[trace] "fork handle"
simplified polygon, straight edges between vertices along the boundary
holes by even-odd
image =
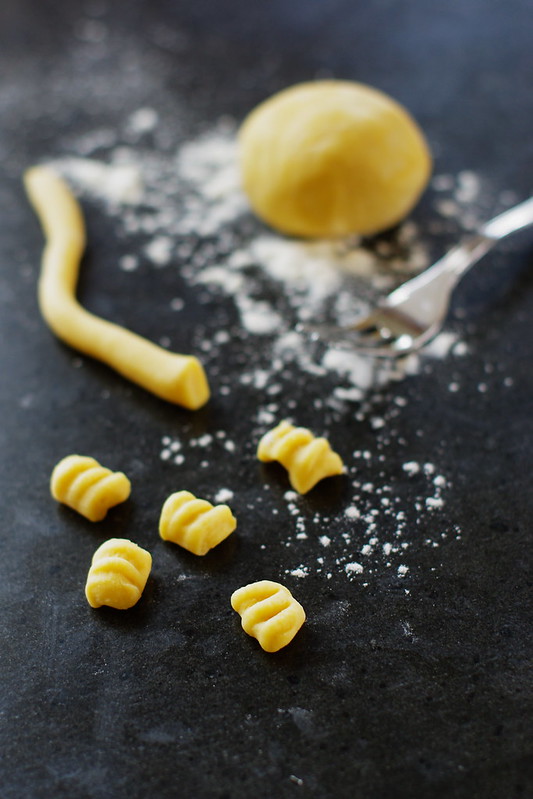
[[[441,261],[443,268],[445,260],[450,272],[458,279],[484,255],[500,240],[511,234],[527,227],[533,224],[533,196],[529,199],[507,210],[483,225],[478,233],[464,239],[457,247],[452,249]]]
[[[462,239],[459,244],[452,248],[440,259],[427,269],[407,283],[397,289],[390,295],[390,299],[394,298],[393,304],[404,300],[408,286],[410,290],[431,283],[435,285],[437,280],[442,290],[450,290],[468,270],[475,264],[501,239],[533,224],[533,197],[504,212],[483,225],[477,233]]]
[[[480,232],[485,236],[497,240],[501,239],[514,232],[516,232],[533,224],[533,196],[529,199],[507,210],[483,225]]]

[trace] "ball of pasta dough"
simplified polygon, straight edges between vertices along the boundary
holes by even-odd
[[[362,84],[337,79],[295,85],[269,98],[254,109],[243,122],[239,134],[240,155],[243,186],[253,209],[261,219],[284,233],[306,237],[337,237],[353,234],[372,234],[392,226],[402,220],[412,209],[428,182],[431,169],[431,157],[423,133],[405,109],[384,93]]]

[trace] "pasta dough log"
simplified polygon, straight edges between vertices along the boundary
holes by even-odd
[[[91,607],[96,608],[105,605],[118,609],[128,609],[137,603],[141,596],[151,570],[152,560],[150,553],[129,540],[115,538],[104,542],[94,553],[88,575],[85,590],[86,597]]]
[[[294,598],[288,589],[279,583],[267,580],[263,580],[245,586],[235,591],[231,597],[231,604],[233,608],[242,618],[242,627],[248,635],[256,638],[263,649],[268,652],[275,652],[287,645],[294,637],[303,624],[306,618],[305,610]]]
[[[237,523],[229,507],[222,504],[214,506],[206,500],[197,498],[189,491],[179,491],[169,496],[163,506],[160,519],[159,530],[161,538],[171,541],[183,547],[196,555],[202,556],[226,538],[236,529]]]
[[[80,260],[85,247],[85,227],[81,209],[65,182],[50,169],[40,166],[29,169],[23,177],[28,196],[40,220],[46,240],[46,245],[43,253],[38,295],[40,310],[48,325],[59,338],[77,350],[109,365],[125,377],[161,398],[193,410],[205,404],[209,397],[209,388],[203,367],[196,357],[172,353],[138,335],[87,311],[80,305],[75,296]]]
[[[326,477],[343,473],[343,463],[339,455],[332,450],[328,441],[324,437],[316,438],[307,428],[295,427],[286,421],[282,421],[279,425],[266,433],[259,442],[257,456],[260,461],[265,462],[277,460],[288,470],[291,486],[300,494],[305,494],[321,480]]]
[[[102,466],[92,457],[76,455],[70,455],[61,460],[54,468],[50,482],[50,488],[53,498],[62,503],[67,505],[91,521],[95,522],[100,521],[106,516],[108,510],[112,507],[123,502],[130,496],[131,486],[129,479],[121,472],[114,472]]]

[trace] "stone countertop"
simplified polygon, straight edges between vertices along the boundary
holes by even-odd
[[[29,164],[69,156],[107,159],[135,152],[164,195],[177,146],[212,132],[225,117],[239,122],[260,99],[296,81],[331,76],[366,81],[408,106],[427,134],[435,159],[435,179],[412,217],[433,258],[453,243],[468,213],[481,219],[530,194],[532,98],[529,2],[514,0],[319,2],[147,2],[70,4],[58,1],[4,0],[0,13],[0,174],[1,477],[0,532],[1,667],[0,764],[2,799],[176,796],[221,799],[276,797],[447,797],[525,797],[532,790],[529,719],[531,715],[530,647],[531,401],[532,242],[527,232],[490,254],[462,284],[446,330],[460,345],[419,361],[413,373],[355,399],[353,388],[333,371],[311,372],[298,359],[275,366],[274,335],[255,335],[239,318],[239,298],[195,279],[191,263],[202,273],[252,236],[267,233],[249,216],[223,240],[220,227],[206,235],[170,233],[171,257],[158,264],[146,246],[155,237],[134,207],[109,209],[93,198],[82,198],[89,236],[78,291],[85,306],[173,349],[200,355],[214,389],[211,402],[195,414],[164,403],[57,341],[40,318],[35,294],[43,239],[20,182]],[[272,421],[287,417],[327,436],[346,462],[346,475],[326,481],[303,499],[292,494],[284,469],[257,463],[255,445]],[[132,498],[95,525],[51,500],[47,481],[57,460],[72,452],[91,454],[108,467],[125,471],[133,484]],[[129,537],[153,553],[153,570],[142,599],[131,611],[92,610],[82,591],[94,549],[109,537]],[[214,502],[221,489],[239,520],[236,533],[202,560],[158,539],[157,520],[165,496],[183,487]],[[270,656],[242,631],[228,598],[239,585],[266,577],[286,584],[306,609],[308,620],[291,645]],[[283,292],[248,272],[244,278],[270,310],[285,314]],[[180,205],[169,191],[170,210]]]

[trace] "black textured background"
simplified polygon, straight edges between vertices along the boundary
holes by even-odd
[[[247,347],[243,342],[210,374],[214,399],[196,415],[165,405],[87,359],[74,369],[75,355],[53,338],[38,315],[35,290],[42,240],[19,180],[26,165],[66,151],[69,138],[99,126],[112,126],[143,104],[157,108],[168,124],[178,103],[190,107],[191,128],[212,123],[223,113],[239,119],[259,100],[288,84],[326,74],[369,82],[407,104],[428,134],[438,172],[479,171],[499,190],[513,189],[523,199],[531,192],[533,82],[530,3],[525,0],[367,0],[278,0],[266,3],[196,0],[65,3],[57,0],[3,0],[0,9],[0,477],[0,625],[1,635],[0,796],[4,799],[55,797],[196,797],[219,799],[250,797],[436,797],[526,797],[532,794],[531,709],[531,318],[533,302],[531,235],[484,260],[460,289],[468,322],[452,321],[469,343],[471,353],[460,361],[447,360],[401,385],[408,402],[396,423],[410,449],[387,448],[387,474],[409,502],[412,485],[401,477],[404,460],[434,460],[453,482],[440,524],[461,527],[462,536],[435,549],[414,545],[404,581],[385,570],[364,589],[340,575],[282,579],[289,560],[281,529],[294,523],[279,500],[287,487],[282,471],[264,470],[255,462],[250,417],[256,398],[247,388],[224,395],[216,390],[246,367]],[[159,457],[159,441],[166,433],[186,439],[222,428],[242,447],[230,462],[221,457],[207,474],[199,468],[200,452],[191,451],[179,476],[204,496],[227,484],[234,489],[239,532],[202,561],[157,542],[157,511],[178,477]],[[190,298],[190,325],[175,330],[167,302],[172,273],[139,271],[134,280],[106,267],[116,257],[113,228],[100,213],[87,209],[90,245],[80,288],[85,304],[155,339],[170,332],[173,349],[190,351],[203,309]],[[105,464],[125,470],[135,484],[132,499],[96,527],[50,500],[47,480],[55,461],[70,451],[91,453]],[[130,537],[154,552],[154,571],[141,602],[128,613],[88,609],[82,589],[93,549],[110,535]],[[307,610],[309,620],[290,647],[271,657],[241,632],[228,598],[236,586],[265,576],[287,582]],[[349,413],[329,418],[330,438],[347,459],[354,447],[373,450],[376,433]],[[295,401],[300,423],[322,429],[324,420],[309,401],[306,375],[294,373],[280,404]],[[332,518],[350,493],[341,479],[305,500],[304,513],[329,508]],[[87,20],[105,25],[105,42],[87,42]],[[394,393],[385,389],[376,407],[386,414]],[[272,486],[262,508],[255,502],[265,480]],[[452,396],[446,386],[459,376],[462,391]],[[269,503],[282,508],[275,525]],[[489,362],[500,379],[486,375]]]

